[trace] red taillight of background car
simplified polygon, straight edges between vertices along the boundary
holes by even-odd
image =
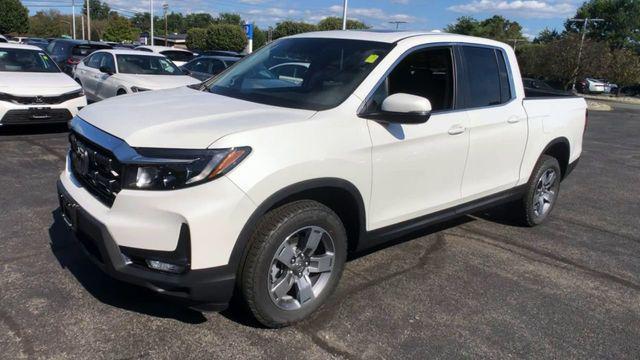
[[[76,65],[81,61],[79,60],[71,57],[67,59],[67,64],[72,65]]]

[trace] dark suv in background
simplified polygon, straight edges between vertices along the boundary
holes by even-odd
[[[105,43],[84,41],[82,40],[60,39],[54,39],[49,44],[46,50],[54,61],[58,64],[62,71],[72,76],[73,68],[85,57],[97,50],[104,49],[110,49],[113,47]]]

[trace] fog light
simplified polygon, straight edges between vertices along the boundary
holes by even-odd
[[[185,267],[179,265],[167,263],[156,260],[146,260],[146,262],[149,268],[156,270],[173,273],[181,273],[184,271]]]
[[[129,265],[133,263],[133,262],[128,256],[123,253],[121,253],[121,256],[125,265]]]

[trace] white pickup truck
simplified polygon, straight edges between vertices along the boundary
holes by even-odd
[[[67,165],[58,182],[62,215],[94,262],[111,276],[182,300],[196,308],[214,310],[225,307],[234,293],[240,296],[257,319],[268,327],[284,326],[303,319],[319,307],[337,286],[349,252],[356,252],[444,220],[509,201],[524,225],[533,226],[545,221],[557,201],[560,183],[573,169],[580,156],[587,115],[585,101],[579,97],[526,96],[513,50],[501,42],[442,33],[406,32],[330,31],[298,35],[276,40],[202,85],[116,97],[84,108],[72,121]]]

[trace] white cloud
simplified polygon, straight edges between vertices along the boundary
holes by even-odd
[[[348,8],[348,18],[352,19],[352,18],[364,20],[371,19],[377,20],[400,21],[405,21],[409,22],[417,19],[415,17],[407,14],[388,14],[383,10],[379,8]],[[334,5],[329,7],[329,11],[333,13],[334,15],[338,15],[342,13],[342,6],[338,5]]]
[[[398,4],[407,5],[409,2],[409,0],[391,0],[391,3]]]
[[[571,15],[575,12],[576,8],[574,4],[566,0],[560,1],[520,0],[509,1],[491,0],[476,0],[469,3],[451,6],[447,8],[448,10],[461,13],[477,13],[492,12],[510,14],[526,17],[535,18],[556,18],[565,17]]]
[[[270,0],[238,0],[238,2],[246,4],[255,5],[257,5],[265,3],[269,1]]]

